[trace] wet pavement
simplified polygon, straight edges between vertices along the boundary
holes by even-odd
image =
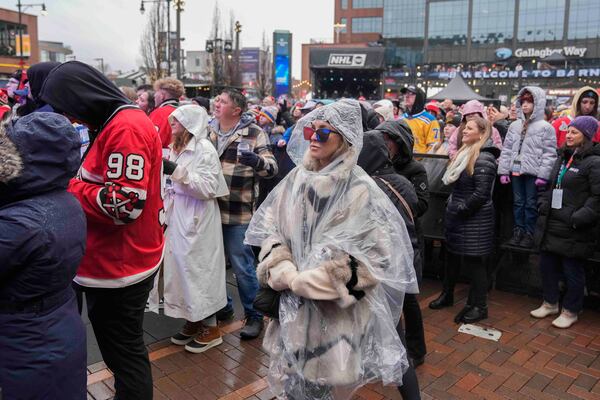
[[[458,286],[456,306],[436,312],[427,308],[427,304],[436,297],[441,283],[425,279],[419,301],[423,312],[428,352],[425,363],[417,369],[423,399],[600,399],[600,313],[587,309],[580,317],[580,321],[568,330],[559,330],[551,326],[551,319],[537,320],[529,317],[528,311],[539,306],[540,299],[498,291],[490,292],[489,318],[477,325],[496,328],[502,332],[502,338],[497,342],[458,332],[458,325],[453,323],[454,316],[462,307],[467,294],[467,286]],[[268,371],[268,357],[261,348],[261,339],[240,341],[239,330],[243,325],[239,320],[222,327],[224,334],[224,344],[200,354],[187,353],[181,346],[170,345],[168,338],[182,326],[182,321],[147,313],[145,327],[153,374],[156,399],[225,399],[232,400],[273,398],[264,379]],[[88,399],[105,400],[114,397],[112,374],[94,353],[94,343],[90,343],[90,364],[88,368]],[[401,399],[396,388],[372,384],[361,389],[353,398],[362,400]],[[237,294],[230,275],[228,289]],[[242,312],[237,310],[236,315],[241,316]]]

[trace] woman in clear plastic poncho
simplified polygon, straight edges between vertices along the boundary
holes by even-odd
[[[272,391],[278,398],[297,399],[349,399],[352,392],[368,382],[381,380],[385,384],[401,385],[402,376],[408,365],[405,350],[395,330],[401,311],[404,292],[418,292],[412,261],[413,253],[403,220],[387,197],[356,163],[362,144],[361,110],[358,101],[343,100],[315,110],[298,121],[288,146],[288,154],[298,166],[274,189],[253,217],[246,234],[246,243],[262,247],[257,272],[260,284],[281,292],[278,320],[271,321],[263,343],[271,358],[268,380]]]

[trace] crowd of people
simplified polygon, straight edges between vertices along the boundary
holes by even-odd
[[[552,325],[566,329],[576,322],[583,307],[586,259],[594,252],[600,209],[600,156],[597,91],[586,86],[576,94],[571,109],[549,110],[542,88],[523,87],[510,107],[486,105],[474,99],[458,107],[450,100],[428,103],[424,91],[412,85],[402,90],[403,101],[383,99],[373,104],[348,98],[334,102],[267,97],[252,102],[239,90],[226,88],[214,98],[187,98],[182,81],[169,77],[135,88],[118,88],[97,70],[81,62],[41,63],[14,73],[0,99],[3,123],[0,132],[0,259],[0,386],[6,398],[86,398],[86,335],[80,313],[85,306],[104,360],[114,374],[116,399],[152,399],[152,377],[143,331],[144,313],[149,309],[186,322],[170,341],[193,353],[201,353],[223,342],[220,324],[234,318],[233,302],[226,289],[227,263],[234,273],[245,321],[239,337],[246,340],[259,337],[268,319],[263,345],[270,355],[269,384],[274,396],[289,399],[346,399],[361,386],[374,381],[397,386],[404,399],[420,399],[416,368],[423,363],[427,350],[418,296],[426,248],[422,223],[429,206],[429,184],[437,178],[452,191],[445,208],[446,258],[442,292],[428,307],[438,309],[454,305],[454,289],[462,268],[470,277],[469,297],[454,322],[474,323],[488,317],[488,264],[496,243],[495,186],[512,193],[514,229],[507,246],[523,249],[539,248],[544,303],[530,314],[537,319],[559,314]],[[442,155],[442,170],[434,170],[425,161],[428,154]],[[561,279],[567,292],[559,305]]]

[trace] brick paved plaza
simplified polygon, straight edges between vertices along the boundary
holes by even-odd
[[[424,317],[428,351],[425,363],[417,369],[424,399],[600,399],[600,313],[587,309],[577,324],[568,331],[560,331],[550,326],[551,319],[537,320],[529,317],[528,311],[538,305],[538,299],[493,290],[490,295],[490,318],[481,324],[503,331],[499,343],[457,332],[458,326],[451,321],[464,302],[467,287],[461,286],[457,294],[461,301],[452,308],[440,311],[428,310],[427,303],[436,297],[440,282],[426,281],[420,299]],[[240,341],[238,334],[241,325],[239,321],[222,327],[226,333],[223,344],[202,354],[191,354],[165,340],[150,345],[156,399],[191,400],[227,399],[231,400],[272,398],[264,378],[267,374],[268,356],[262,351],[260,339],[248,342]],[[104,400],[113,398],[113,379],[103,362],[89,365],[88,388],[88,399]],[[374,400],[381,399],[401,399],[395,388],[369,385],[358,392],[354,399]]]

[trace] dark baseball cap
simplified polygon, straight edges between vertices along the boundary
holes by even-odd
[[[418,89],[413,85],[409,85],[408,87],[405,87],[400,90],[400,93],[405,94],[408,92],[410,92],[414,94],[416,94],[418,93]]]

